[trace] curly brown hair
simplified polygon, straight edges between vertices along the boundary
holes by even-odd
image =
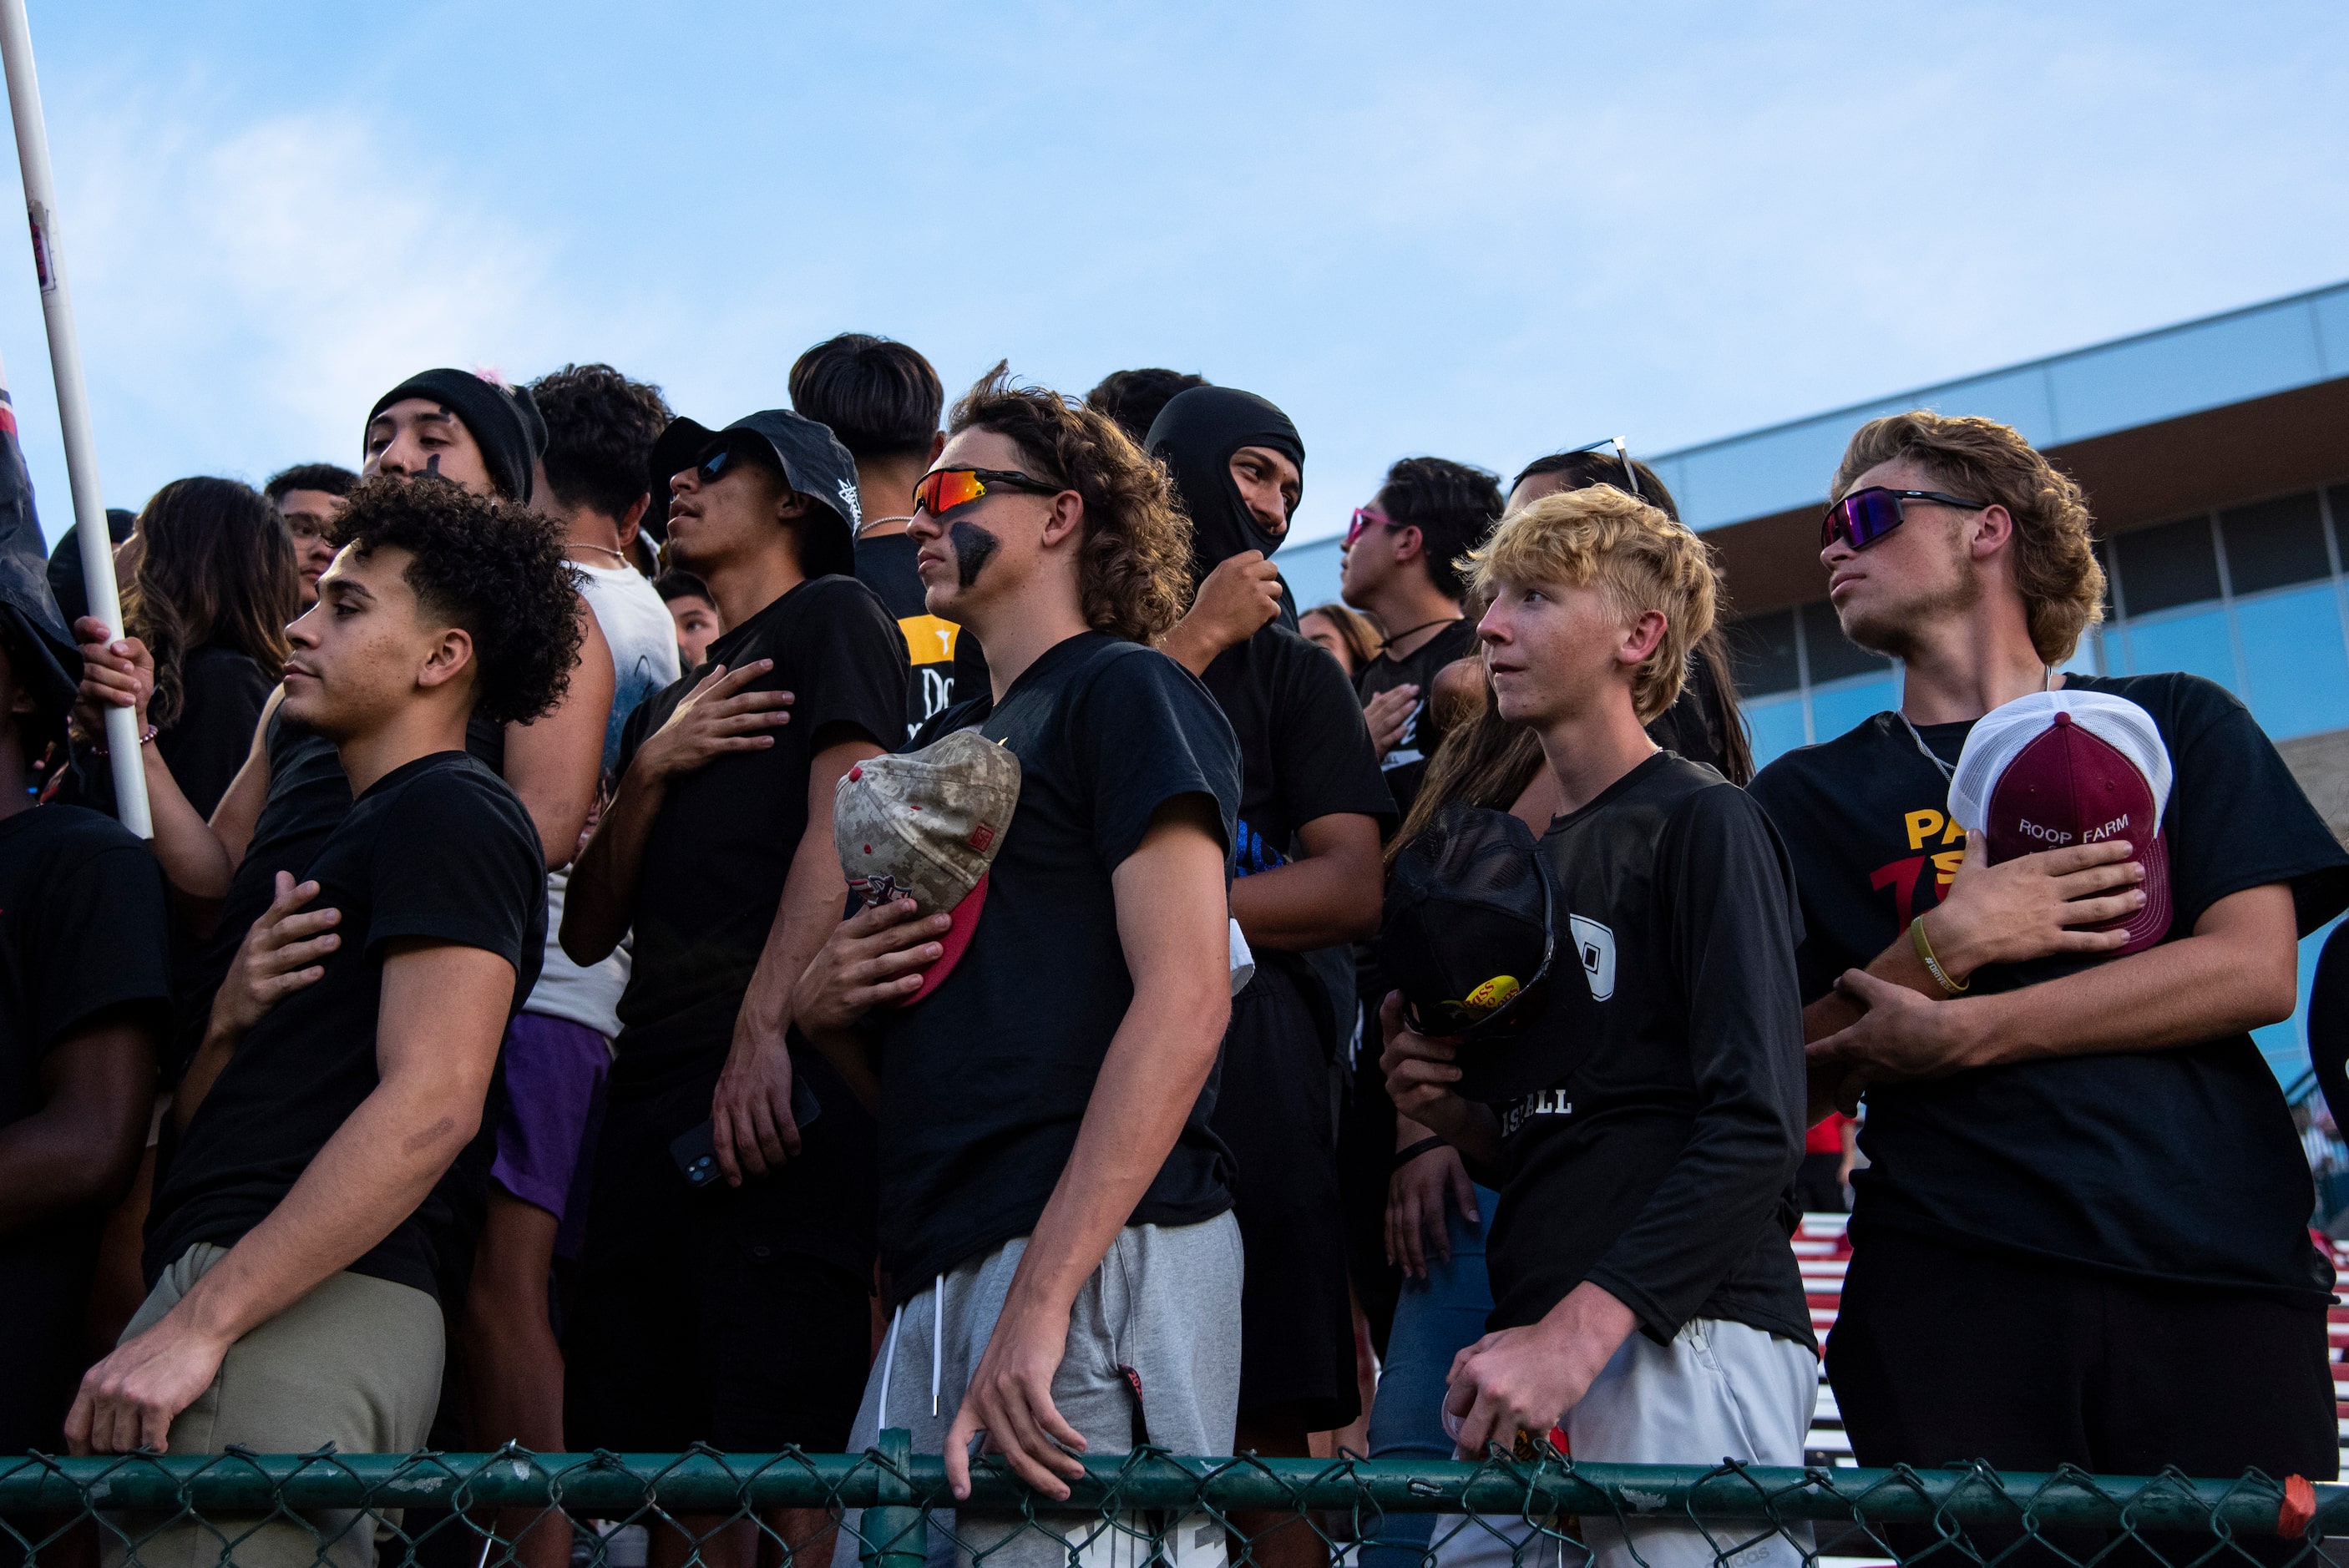
[[[1897,459],[1915,461],[1944,490],[2005,508],[2013,521],[2013,573],[2036,653],[2044,664],[2058,665],[2070,657],[2085,630],[2102,620],[2106,577],[2091,549],[2092,518],[2079,484],[2054,468],[2013,428],[1989,419],[1918,410],[1870,420],[1854,434],[1836,473],[1831,497],[1840,500],[1861,473]]]
[[[366,555],[383,546],[405,549],[413,558],[401,574],[422,607],[466,632],[474,645],[474,712],[495,723],[528,723],[552,711],[565,695],[584,642],[583,605],[563,552],[564,526],[511,501],[472,493],[446,480],[376,478],[356,488],[333,524],[336,545]]]
[[[1155,644],[1180,618],[1189,600],[1191,522],[1175,500],[1168,475],[1111,418],[1046,388],[1013,385],[1006,362],[1000,362],[958,399],[949,415],[949,434],[978,427],[1014,440],[1037,474],[1076,491],[1083,502],[1083,536],[1078,561],[1082,614],[1095,630],[1132,641]]]

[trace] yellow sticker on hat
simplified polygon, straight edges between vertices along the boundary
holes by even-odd
[[[1471,991],[1463,1004],[1466,1010],[1480,1016],[1499,1009],[1520,990],[1519,983],[1514,976],[1504,975],[1492,977]]]

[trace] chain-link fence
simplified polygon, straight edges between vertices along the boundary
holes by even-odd
[[[1997,1472],[1983,1465],[1938,1470],[1621,1465],[1494,1458],[1481,1463],[1177,1457],[1149,1449],[1088,1460],[1067,1501],[1041,1500],[991,1459],[974,1466],[972,1497],[957,1508],[937,1456],[914,1456],[901,1430],[863,1455],[591,1454],[221,1455],[0,1460],[0,1562],[190,1568],[202,1564],[544,1568],[551,1564],[709,1563],[712,1568],[915,1568],[957,1560],[999,1568],[1277,1568],[1325,1560],[1340,1568],[1807,1568],[1875,1563],[2159,1564],[2338,1563],[2327,1532],[2349,1533],[2349,1488],[2250,1472],[2231,1480]]]

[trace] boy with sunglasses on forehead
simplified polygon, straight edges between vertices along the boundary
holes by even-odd
[[[895,623],[853,572],[855,468],[824,427],[788,411],[761,411],[719,431],[679,418],[654,444],[650,471],[667,502],[669,556],[705,583],[727,629],[708,649],[709,663],[638,706],[622,731],[616,790],[572,874],[560,935],[575,963],[597,963],[633,930],[634,961],[623,995],[570,1339],[574,1436],[595,1447],[671,1449],[702,1440],[739,1451],[844,1444],[867,1351],[874,1217],[872,1124],[820,1060],[794,1057],[785,1039],[793,984],[837,921],[844,885],[833,835],[833,797],[842,777],[902,734],[908,664]],[[780,1525],[794,1547],[824,1524],[819,1511]]]
[[[1179,1453],[1229,1453],[1238,1396],[1242,1253],[1224,1149],[1209,1128],[1218,1050],[1231,1011],[1227,878],[1242,771],[1234,731],[1202,683],[1151,645],[1174,624],[1189,584],[1191,531],[1164,474],[1105,417],[1041,389],[1012,387],[999,366],[955,407],[947,448],[916,489],[912,536],[932,611],[978,631],[988,650],[991,687],[926,725],[913,748],[971,727],[1017,757],[1019,790],[971,923],[886,902],[842,923],[795,993],[798,1023],[880,1115],[882,1266],[893,1319],[850,1443],[852,1452],[888,1427],[910,1428],[917,1451],[943,1453],[953,1492],[968,1497],[971,1458],[981,1441],[1048,1499],[1067,1499],[1080,1455],[1119,1454],[1143,1439]],[[1063,1564],[1102,1524],[1091,1511],[1069,1522],[961,1515],[932,1542],[1006,1568]],[[1169,1534],[1176,1563],[1225,1558],[1222,1532],[1199,1517]],[[856,1542],[843,1531],[834,1562],[854,1563]]]
[[[1375,616],[1385,633],[1384,648],[1356,677],[1356,686],[1399,814],[1408,814],[1427,764],[1443,738],[1428,701],[1435,676],[1449,664],[1476,652],[1475,627],[1462,616],[1464,584],[1456,562],[1484,541],[1502,514],[1502,498],[1495,475],[1436,458],[1412,458],[1393,464],[1375,499],[1353,513],[1343,551],[1340,592],[1345,603]]]
[[[1857,1456],[1866,1466],[1977,1460],[2029,1471],[2072,1464],[2106,1473],[2334,1474],[2339,1461],[2324,1324],[2333,1272],[2307,1236],[2312,1186],[2280,1091],[2248,1033],[2296,1006],[2296,940],[2349,905],[2349,862],[2241,703],[2215,684],[2180,673],[2105,678],[2058,670],[2101,614],[2104,583],[2081,490],[2006,426],[1920,411],[1870,421],[1851,438],[1821,534],[1827,590],[1847,637],[1904,662],[1901,707],[1771,764],[1751,786],[1792,851],[1807,929],[1801,954],[1813,1119],[1867,1099],[1849,1272],[1826,1358]],[[2170,785],[2154,830],[1990,861],[1987,840],[1959,826],[1962,748],[1985,713],[2043,690],[2136,705],[2157,728]],[[2167,894],[2167,936],[2147,928],[2148,901]]]

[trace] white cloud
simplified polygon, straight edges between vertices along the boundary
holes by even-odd
[[[152,101],[133,111],[75,117],[72,162],[60,172],[61,230],[109,501],[132,506],[164,480],[190,472],[237,472],[256,480],[286,462],[324,459],[356,464],[363,413],[385,387],[420,367],[518,357],[533,371],[545,338],[571,315],[557,304],[545,248],[478,201],[433,149],[396,147],[359,112],[340,110],[273,116],[221,130]],[[50,426],[48,390],[20,363],[15,378],[39,475],[39,434]],[[61,483],[44,484],[43,514],[53,534],[67,519]]]

